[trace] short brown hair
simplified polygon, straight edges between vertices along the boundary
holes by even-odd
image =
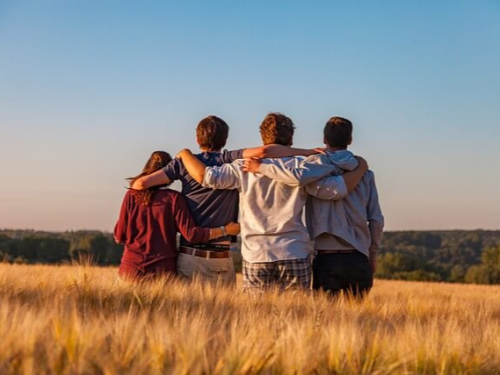
[[[324,128],[324,138],[328,145],[332,147],[345,148],[349,145],[352,140],[352,134],[353,126],[350,120],[340,117],[331,117],[327,122]]]
[[[262,139],[264,145],[273,144],[278,144],[288,146],[292,144],[295,126],[290,118],[280,113],[269,113],[262,122],[260,126],[260,131]]]
[[[221,149],[225,146],[228,136],[229,128],[226,122],[220,118],[216,116],[211,115],[202,119],[199,123],[196,129],[196,134],[197,138],[200,148],[206,149],[210,151],[217,151]]]

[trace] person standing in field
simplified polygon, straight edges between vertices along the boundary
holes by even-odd
[[[206,166],[188,150],[183,150],[178,156],[183,162],[191,176],[206,187],[213,189],[236,189],[240,195],[240,199],[243,269],[243,287],[245,291],[253,292],[275,287],[283,290],[296,288],[310,289],[311,271],[309,242],[306,228],[302,220],[302,212],[306,203],[307,195],[301,186],[326,176],[335,170],[335,166],[312,164],[301,170],[299,178],[294,186],[287,185],[258,174],[244,173],[243,168],[243,160],[237,160],[232,163],[219,166]],[[277,144],[284,146],[291,146],[295,127],[291,119],[280,113],[272,113],[266,116],[260,127],[261,134],[264,145]],[[361,167],[352,172],[330,178],[330,190],[332,199],[339,199],[347,195],[348,190],[352,190],[367,168]],[[303,157],[285,157],[281,158],[261,160],[264,165],[271,165],[295,167],[301,165]]]
[[[239,233],[239,225],[235,223],[230,223],[219,228],[201,228],[196,226],[183,196],[178,192],[166,188],[167,183],[144,191],[128,190],[124,198],[119,217],[114,230],[115,241],[125,245],[124,251],[119,269],[119,276],[124,279],[143,280],[161,276],[177,274],[177,256],[176,235],[179,231],[185,238],[194,243],[205,242],[230,234],[235,235]],[[148,160],[141,174],[131,179],[132,183],[139,178],[159,170],[169,163],[172,159],[168,153],[161,151],[155,151]]]
[[[153,186],[162,185],[178,180],[182,181],[182,192],[186,199],[196,225],[206,227],[218,227],[230,222],[236,222],[238,218],[238,191],[233,189],[225,190],[214,190],[203,186],[197,181],[191,177],[180,159],[175,159],[157,172],[136,179],[132,184],[132,188],[138,190],[146,189]],[[198,244],[194,244],[188,237],[182,236],[178,265],[178,272],[181,277],[188,279],[196,277],[209,282],[221,283],[227,285],[235,284],[236,278],[230,247],[230,233],[226,233],[222,238],[210,241],[202,241]],[[203,163],[210,166],[220,166],[226,163],[231,163],[238,159],[253,157],[276,157],[301,154],[310,155],[318,151],[295,149],[276,144],[232,151],[222,150],[228,138],[229,128],[226,122],[217,116],[209,116],[202,119],[196,129],[196,136],[201,152],[195,156]]]
[[[313,264],[313,289],[323,290],[335,295],[342,292],[355,297],[362,297],[369,292],[373,284],[373,275],[376,271],[377,257],[380,246],[384,223],[384,219],[381,210],[373,171],[367,170],[357,187],[341,200],[332,199],[328,178],[306,186],[306,191],[310,196],[306,210],[306,219],[310,235],[314,240],[315,257]],[[313,155],[307,159],[308,163],[334,167],[336,176],[354,170],[358,165],[358,161],[351,152],[347,150],[352,141],[352,122],[341,117],[331,117],[324,127],[324,141],[327,147],[326,155]],[[272,179],[293,185],[297,183],[298,172],[285,165],[266,165],[256,160],[251,160],[246,163],[246,169],[251,172],[257,172]]]

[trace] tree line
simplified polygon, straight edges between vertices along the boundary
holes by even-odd
[[[78,231],[56,232],[45,232],[29,230],[0,230],[0,260],[11,263],[40,263],[53,264],[84,260],[92,262],[99,265],[114,265],[119,264],[123,250],[123,246],[115,243],[111,234],[98,231]]]
[[[477,231],[409,231],[385,232],[379,257],[377,278],[426,281],[441,281],[463,283],[500,284],[500,231]],[[95,231],[45,232],[29,230],[0,230],[0,260],[11,263],[40,263],[55,264],[89,259],[97,265],[119,265],[124,246],[115,243],[110,233]],[[239,263],[242,258],[236,257]]]

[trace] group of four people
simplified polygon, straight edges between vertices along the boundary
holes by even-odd
[[[373,174],[368,168],[366,161],[347,150],[352,140],[352,122],[339,116],[330,118],[324,128],[325,150],[292,148],[295,127],[291,119],[281,113],[269,113],[259,127],[264,146],[233,151],[222,150],[227,141],[229,126],[217,116],[207,116],[197,125],[196,134],[201,153],[194,155],[187,149],[182,150],[173,161],[166,152],[154,152],[140,175],[131,179],[131,188],[126,194],[115,230],[115,240],[126,245],[118,274],[124,278],[148,278],[169,272],[187,279],[198,278],[225,284],[234,284],[236,279],[230,246],[231,237],[239,233],[238,216],[241,226],[243,269],[243,290],[250,292],[276,287],[285,290],[295,288],[309,289],[313,280],[313,289],[321,289],[335,294],[344,291],[356,296],[365,294],[371,289],[383,227],[383,220]],[[176,179],[182,181],[182,193],[165,188]],[[181,232],[180,248],[176,246],[176,232]],[[307,227],[302,220],[305,207]],[[313,239],[314,249],[311,249],[309,238]]]

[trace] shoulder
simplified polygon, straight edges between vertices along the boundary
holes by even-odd
[[[157,194],[160,196],[168,198],[177,199],[180,197],[183,197],[182,193],[181,193],[178,191],[168,188],[165,188],[157,190]]]
[[[370,184],[374,183],[375,179],[375,176],[373,171],[369,169],[369,170],[366,171],[363,176],[363,180],[361,181],[367,182],[365,183]]]
[[[162,169],[163,171],[169,179],[173,180],[178,179],[181,172],[185,169],[183,164],[181,160],[175,158],[168,164]]]
[[[222,163],[231,163],[239,159],[243,159],[243,155],[244,149],[240,149],[236,150],[223,150],[220,154],[220,156]]]

